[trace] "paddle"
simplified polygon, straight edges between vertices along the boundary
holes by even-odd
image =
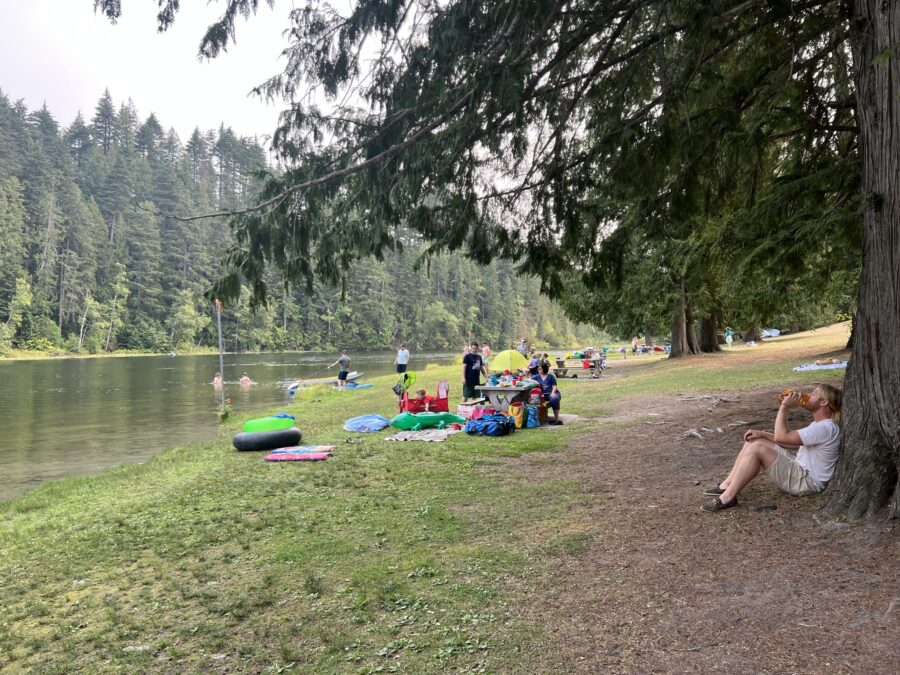
[[[293,382],[289,386],[289,388],[295,388],[301,383],[307,380],[328,370],[333,366],[329,365],[314,373],[306,376]]]

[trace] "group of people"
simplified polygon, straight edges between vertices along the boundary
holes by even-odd
[[[480,398],[476,387],[482,386],[482,378],[488,379],[488,373],[490,350],[488,343],[483,343],[480,347],[478,342],[473,341],[464,355],[463,360],[461,377],[464,401],[470,401]],[[553,418],[549,424],[562,424],[559,415],[561,397],[556,376],[552,373],[548,355],[544,354],[542,359],[533,358],[526,371],[517,373],[529,378],[541,388],[543,398],[547,405],[553,412]],[[528,350],[526,340],[522,340],[522,349]]]
[[[240,387],[249,387],[256,384],[248,375],[246,371],[244,371],[239,381]],[[217,371],[211,383],[216,390],[221,389],[223,385],[223,379],[220,372]]]
[[[744,444],[727,476],[715,486],[704,491],[711,499],[702,504],[701,509],[707,512],[718,512],[739,506],[737,496],[757,475],[766,474],[772,482],[787,493],[798,496],[816,493],[824,489],[833,476],[840,455],[842,390],[829,384],[819,384],[808,397],[794,391],[783,396],[776,418],[773,433],[750,428],[744,435]],[[463,400],[470,401],[480,398],[477,389],[488,377],[491,352],[489,344],[472,341],[467,347],[463,359],[461,377]],[[543,399],[553,412],[552,424],[562,424],[559,415],[561,395],[546,352],[538,356],[532,348],[529,366],[515,374],[532,380],[541,388]],[[789,411],[801,407],[811,414],[813,422],[802,429],[791,430],[788,421]],[[345,349],[330,367],[339,366],[338,387],[345,387],[350,368],[349,351]],[[417,389],[415,398],[409,400],[417,412],[428,412],[435,401],[422,389]],[[398,374],[406,373],[411,353],[401,342],[394,361]],[[217,371],[211,384],[218,390],[223,386],[222,374]],[[239,384],[244,388],[255,384],[244,371]],[[525,357],[530,351],[524,338],[518,350]]]

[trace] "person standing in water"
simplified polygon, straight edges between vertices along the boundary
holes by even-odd
[[[220,372],[216,372],[214,377],[211,383],[215,389],[221,389],[223,382]]]
[[[346,388],[347,377],[349,373],[351,359],[348,354],[348,350],[344,349],[338,359],[332,364],[329,367],[339,366],[339,369],[337,385],[340,389]]]
[[[251,380],[246,372],[244,372],[240,380],[240,385],[243,387],[248,387],[257,383]]]

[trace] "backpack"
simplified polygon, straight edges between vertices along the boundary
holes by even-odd
[[[470,420],[466,423],[465,428],[466,433],[472,435],[497,436],[505,436],[515,431],[515,422],[513,418],[507,415],[496,413],[495,414],[485,415],[477,419]]]
[[[530,429],[540,427],[539,411],[539,407],[534,405],[525,405],[526,415],[525,427]]]
[[[392,387],[392,391],[398,396],[400,396],[405,392],[410,389],[416,380],[416,375],[410,371],[402,374],[398,382]]]

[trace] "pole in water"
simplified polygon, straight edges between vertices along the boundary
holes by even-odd
[[[223,359],[223,347],[221,323],[221,317],[222,305],[219,299],[215,298],[215,308],[217,316],[217,321],[218,341],[219,349],[220,373],[222,373],[222,385],[220,389],[221,395],[221,407],[223,414],[226,408],[225,391],[225,383]]]

